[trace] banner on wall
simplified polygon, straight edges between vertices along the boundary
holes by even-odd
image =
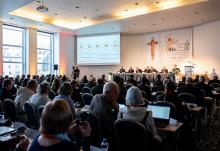
[[[167,63],[177,63],[186,62],[192,60],[192,31],[191,27],[186,29],[176,30],[163,32],[147,35],[147,61],[148,63],[152,62]]]

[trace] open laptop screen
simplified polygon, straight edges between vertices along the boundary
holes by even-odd
[[[152,114],[153,118],[163,119],[165,120],[169,120],[170,116],[170,107],[165,106],[153,105],[148,105],[147,109],[148,111],[152,111]]]

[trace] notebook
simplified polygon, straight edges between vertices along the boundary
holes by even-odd
[[[166,106],[154,105],[149,104],[147,108],[147,110],[152,112],[152,115],[154,119],[155,125],[157,127],[158,127],[162,128],[167,126],[168,124],[169,126],[170,114],[170,107]]]

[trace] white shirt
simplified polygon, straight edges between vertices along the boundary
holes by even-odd
[[[19,92],[16,97],[14,101],[15,103],[15,105],[18,111],[19,109],[19,111],[23,110],[24,103],[29,100],[32,95],[34,95],[34,92],[27,88],[23,87],[17,90],[22,90],[20,91],[16,91]]]

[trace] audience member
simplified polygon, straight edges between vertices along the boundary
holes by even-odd
[[[89,82],[86,75],[84,75],[80,82],[82,83],[86,83]]]
[[[152,65],[150,68],[150,73],[158,73],[158,72],[155,68],[154,69]]]
[[[71,98],[72,92],[73,91],[71,86],[70,83],[66,82],[65,83],[64,82],[60,88],[60,93],[59,95],[55,97],[53,101],[59,100],[63,100],[67,101],[69,105],[73,115],[75,118],[75,111],[74,102]]]
[[[161,140],[160,136],[158,136],[155,126],[153,117],[152,116],[152,112],[147,111],[147,108],[143,105],[145,104],[144,99],[142,95],[140,90],[136,87],[132,86],[134,87],[129,88],[126,95],[126,107],[123,109],[121,109],[118,115],[118,118],[129,119],[137,121],[141,123],[146,127],[147,131],[147,133],[149,133],[151,137],[148,138],[159,140],[157,141],[161,142]],[[148,140],[148,141],[152,142],[149,140]]]
[[[81,94],[80,95],[80,91],[78,87],[76,86],[78,85],[76,80],[73,79],[70,83],[72,88],[72,90],[71,99],[74,100],[75,105],[77,102],[78,104],[79,105],[75,107],[83,107],[84,105]]]
[[[144,70],[145,73],[150,73],[150,69],[148,65]]]
[[[74,79],[79,78],[80,71],[77,65],[74,70]]]
[[[52,83],[51,88],[50,88],[52,92],[53,92],[55,96],[53,96],[53,98],[59,94],[60,84],[61,86],[60,79],[59,78],[55,78]]]
[[[117,84],[115,82],[111,81],[112,82],[107,82],[104,86],[103,90],[103,94],[98,94],[94,96],[90,105],[90,111],[94,113],[99,117],[100,121],[101,129],[101,133],[103,138],[107,138],[110,145],[111,150],[114,150],[114,137],[113,124],[116,119],[117,119],[117,115],[119,110],[119,105],[118,107],[117,101],[119,94],[119,88]]]
[[[213,79],[208,82],[209,86],[210,85],[215,83],[220,84],[220,79],[219,81],[218,76],[214,76]]]
[[[179,94],[182,93],[189,93],[195,96],[195,100],[196,99],[194,103],[198,105],[199,106],[203,106],[204,104],[204,95],[200,89],[196,88],[193,84],[193,79],[191,77],[187,77],[186,80],[186,85],[184,86],[178,87],[177,91]]]
[[[198,83],[199,81],[199,75],[195,75],[195,80],[194,78],[193,83]]]
[[[118,103],[121,104],[125,104],[126,89],[124,85],[124,81],[122,77],[121,79],[117,74],[116,77],[115,75],[113,81],[117,83],[119,87],[119,96],[117,100]]]
[[[151,93],[152,93],[149,80],[148,80],[146,76],[144,75],[142,78],[141,84],[139,84],[138,88],[145,93],[146,96],[144,96],[146,100],[147,99],[149,101],[153,101],[153,98]]]
[[[16,91],[15,94],[13,90],[12,92],[13,85],[12,81],[9,79],[5,79],[3,82],[3,86],[1,99],[3,100],[8,99],[14,100],[16,96]]]
[[[37,88],[37,94],[32,95],[29,100],[29,101],[33,106],[35,109],[36,112],[38,108],[38,107],[42,105],[46,105],[46,103],[50,101],[48,95],[48,94],[50,90],[50,88],[49,83],[45,82],[41,83],[40,83]]]
[[[93,76],[92,76],[89,82],[86,83],[85,86],[91,88],[92,89],[95,85],[96,87],[96,78]]]
[[[16,97],[14,103],[15,101],[15,105],[18,112],[23,112],[24,103],[28,101],[29,101],[30,97],[36,93],[37,85],[37,81],[35,80],[29,80],[27,86],[27,87],[22,88],[22,93],[21,93],[18,95]],[[18,90],[19,92],[19,89]]]
[[[129,83],[135,86],[137,85],[137,81],[134,79],[134,75],[132,75],[134,74],[130,75],[130,77],[127,81],[127,83]]]
[[[62,150],[67,151],[79,151],[80,146],[76,147],[78,146],[72,142],[74,142],[74,140],[72,141],[69,136],[74,136],[78,130],[79,130],[83,137],[87,137],[90,136],[91,129],[89,125],[89,123],[85,122],[81,125],[74,124],[73,119],[74,121],[74,119],[69,106],[68,103],[62,100],[56,100],[58,101],[49,102],[45,107],[42,113],[40,123],[40,129],[41,135],[35,138],[30,145],[28,149],[28,151],[58,151]]]
[[[142,73],[142,71],[138,66],[136,69],[136,73]]]
[[[164,87],[163,82],[161,79],[161,75],[159,74],[158,73],[156,81],[154,82],[154,86],[158,87],[157,88],[157,91],[164,91]]]
[[[214,97],[212,93],[212,90],[213,88],[204,82],[206,81],[205,76],[201,76],[199,79],[199,81],[195,86],[201,90],[202,91],[203,91],[206,97]]]

